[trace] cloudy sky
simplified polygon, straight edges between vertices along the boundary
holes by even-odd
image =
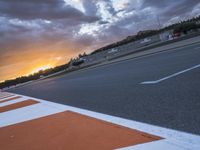
[[[72,57],[75,57],[77,54],[90,51],[112,42],[125,38],[126,36],[134,34],[141,30],[158,28],[157,18],[159,17],[163,27],[164,26],[195,16],[200,15],[200,0],[0,0],[0,81],[17,77],[18,76],[29,74],[43,67],[51,67],[65,63]]]

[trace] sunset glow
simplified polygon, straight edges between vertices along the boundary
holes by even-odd
[[[53,66],[49,65],[45,65],[47,66],[41,66],[33,70],[30,74],[32,74],[36,73],[40,71],[43,71],[47,69],[53,68]]]

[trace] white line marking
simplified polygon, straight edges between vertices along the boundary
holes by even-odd
[[[139,84],[155,84],[159,83],[163,81],[171,78],[179,75],[189,71],[197,68],[200,67],[200,64],[199,64],[197,65],[196,65],[192,67],[179,72],[173,74],[166,77],[162,78],[158,80],[152,81],[148,81],[142,82]]]
[[[11,94],[9,95],[0,95],[0,99],[8,98],[12,96]]]
[[[0,106],[1,107],[2,107],[13,104],[24,101],[28,100],[28,99],[23,97],[21,98],[20,98],[13,100],[1,103]]]
[[[1,113],[0,114],[0,128],[3,127],[20,123],[31,120],[47,116],[52,115],[57,113],[66,111],[66,109],[60,109],[49,107],[48,105],[40,103],[39,103],[32,105],[28,106],[18,109],[16,109],[9,111]]]
[[[16,95],[14,95],[12,96],[0,99],[0,102],[5,100],[10,99],[16,97]]]
[[[194,150],[194,149],[198,150],[198,146],[197,148],[191,147],[191,149],[186,148],[180,144],[177,144],[177,141],[176,141],[165,139],[162,140],[154,141],[153,142],[145,143],[137,145],[132,146],[119,149],[117,150]]]

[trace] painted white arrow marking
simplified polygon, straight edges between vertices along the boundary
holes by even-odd
[[[196,65],[192,67],[179,72],[173,74],[165,77],[158,80],[152,81],[148,81],[142,82],[139,84],[155,84],[159,83],[163,81],[171,78],[179,75],[189,71],[197,68],[200,67],[200,64]]]

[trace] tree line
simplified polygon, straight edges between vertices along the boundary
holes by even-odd
[[[2,89],[6,87],[14,86],[15,85],[20,84],[31,81],[39,79],[44,76],[46,76],[50,75],[54,73],[56,73],[63,70],[68,68],[69,67],[69,63],[62,65],[52,68],[51,68],[44,70],[40,70],[39,72],[32,74],[31,74],[27,76],[22,76],[15,79],[7,80],[3,82],[0,83],[0,89]]]

